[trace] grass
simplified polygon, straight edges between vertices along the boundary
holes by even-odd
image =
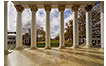
[[[59,47],[59,41],[57,40],[51,40],[51,44],[50,42],[51,46],[52,47]],[[40,48],[44,48],[45,46],[45,41],[37,41],[37,47]],[[65,47],[71,47],[72,45],[72,43],[67,41],[64,41],[65,45]],[[14,44],[10,44],[12,45],[8,44],[8,48],[13,49],[17,46]],[[31,46],[29,45],[24,45],[24,48],[29,48]]]
[[[51,44],[50,42],[51,46],[52,47],[59,47],[59,41],[57,40],[51,40]],[[40,48],[44,48],[45,46],[45,41],[38,41],[37,43],[37,47]],[[71,47],[72,45],[72,43],[67,41],[63,42],[65,43],[65,47]]]

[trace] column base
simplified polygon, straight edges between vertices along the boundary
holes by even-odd
[[[65,46],[60,46],[59,49],[65,49]]]
[[[45,49],[51,49],[51,47],[45,47]]]
[[[38,49],[36,47],[32,47],[29,49],[33,50]]]
[[[4,50],[4,55],[8,55],[10,53],[12,53],[7,50]]]
[[[17,47],[14,49],[19,50],[23,50],[25,48],[21,47]]]
[[[87,45],[82,48],[93,48],[92,45]]]
[[[104,51],[104,48],[100,48],[99,51]]]
[[[4,50],[4,55],[10,54],[9,53],[9,51],[8,50]]]
[[[75,49],[80,47],[76,46],[72,46],[71,48]]]

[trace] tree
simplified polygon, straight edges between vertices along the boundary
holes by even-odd
[[[44,27],[39,27],[39,29],[37,29],[37,37],[38,39],[36,40],[40,41],[38,40],[42,41],[40,40],[45,40],[45,32],[43,28]]]
[[[74,20],[70,20],[68,21],[70,22],[66,23],[65,34],[65,40],[72,41],[73,39],[72,40],[73,34],[73,23],[72,25],[73,21]]]
[[[59,36],[58,34],[55,38],[55,40],[59,40]]]
[[[86,39],[86,15],[84,10],[80,9],[78,11],[78,17],[79,15],[78,20],[78,27],[79,39],[79,44],[83,44],[84,42],[85,37]],[[82,41],[83,39],[83,43]]]
[[[96,45],[96,42],[94,41],[98,41],[97,45],[98,44],[100,44],[100,35],[101,37],[100,32],[100,4],[98,4],[94,6],[91,12],[92,16],[92,33],[93,45]],[[99,38],[99,42],[98,40]]]
[[[91,11],[92,21],[92,37],[97,35],[100,36],[100,6],[98,5],[94,5]],[[80,9],[78,11],[78,18],[79,32],[79,41],[85,38],[86,38],[86,22],[85,18],[86,20],[86,15],[84,10]]]
[[[40,29],[40,33],[42,36],[41,35],[41,40],[45,40],[45,32],[42,26]]]

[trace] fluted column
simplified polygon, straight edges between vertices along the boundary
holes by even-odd
[[[8,54],[8,50],[7,39],[7,31],[8,33],[7,28],[8,25],[7,20],[7,15],[8,17],[7,13],[8,9],[7,8],[7,3],[9,2],[5,1],[4,4],[4,54]]]
[[[87,5],[89,6],[85,7],[86,11],[86,44],[85,48],[91,48],[92,46],[92,26],[91,13],[92,5]]]
[[[64,5],[60,5],[59,7],[60,15],[61,13],[60,18],[60,29],[59,42],[59,47],[60,49],[64,49],[65,48],[64,41],[64,12],[65,6]]]
[[[37,31],[36,26],[36,15],[37,7],[33,5],[31,6],[30,6],[32,13],[32,23],[31,36],[31,49],[36,49],[36,29]]]
[[[16,49],[23,49],[22,40],[22,13],[24,9],[21,5],[15,5],[15,7],[17,11],[17,18],[16,31]]]
[[[73,47],[71,48],[78,48],[79,42],[78,29],[78,8],[81,6],[79,5],[73,5],[72,9],[73,13]]]
[[[101,27],[100,31],[101,29],[101,49],[105,50],[104,49],[104,2],[102,1],[101,0],[100,5],[101,10],[100,17]]]
[[[51,49],[50,38],[50,12],[51,8],[50,5],[45,5],[46,17],[46,34],[45,39],[46,37],[45,44],[45,49]]]

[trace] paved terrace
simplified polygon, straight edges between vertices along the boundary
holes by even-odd
[[[103,66],[104,64],[104,52],[97,48],[87,49],[80,49],[82,48],[73,49],[69,48],[63,49],[52,48],[51,50],[45,50],[42,48],[38,48],[40,49],[32,50],[27,49],[21,50],[13,50],[12,53],[8,54],[9,55],[5,55],[5,66]]]

